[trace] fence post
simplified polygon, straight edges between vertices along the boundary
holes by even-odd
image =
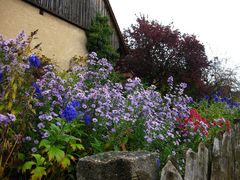
[[[197,168],[198,180],[207,180],[208,174],[208,150],[204,144],[202,143],[200,143],[198,147],[198,153],[197,158],[198,166]]]
[[[191,150],[193,149],[189,149],[186,153],[186,159],[185,172],[185,176],[184,180],[197,180],[197,154],[193,151]]]
[[[224,175],[222,171],[223,171],[221,161],[221,145],[222,145],[219,139],[218,138],[214,138],[212,153],[212,157],[211,174],[211,180],[224,180]]]
[[[186,158],[185,175],[185,180],[207,180],[208,174],[208,150],[203,143],[200,143],[198,147],[198,153],[193,152],[192,149],[189,149],[186,154]]]
[[[180,174],[170,160],[169,159],[167,163],[162,170],[161,175],[161,179],[159,180],[182,180],[182,178]]]
[[[235,180],[239,180],[240,178],[240,120],[239,118],[237,122],[235,122],[234,132],[233,130],[232,136],[234,140],[234,145],[233,149],[234,153],[234,176]]]

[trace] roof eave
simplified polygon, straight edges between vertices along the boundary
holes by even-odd
[[[105,4],[107,5],[107,9],[110,15],[111,20],[112,18],[113,24],[115,27],[117,34],[118,34],[120,43],[124,52],[123,52],[125,56],[127,53],[127,48],[125,44],[124,39],[123,37],[120,29],[115,16],[110,3],[109,0],[104,0]]]

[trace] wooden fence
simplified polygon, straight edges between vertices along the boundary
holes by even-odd
[[[221,139],[215,138],[213,143],[213,147],[208,149],[203,143],[200,143],[198,147],[198,152],[196,153],[189,149],[186,154],[186,161],[184,178],[182,178],[180,174],[170,160],[167,163],[162,170],[161,175],[161,180],[183,180],[181,179],[188,180],[240,180],[240,124],[236,124],[233,128],[228,134],[226,131]]]

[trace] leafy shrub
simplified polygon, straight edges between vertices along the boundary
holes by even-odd
[[[197,110],[202,117],[207,120],[207,121],[209,128],[209,134],[207,139],[211,142],[211,139],[216,136],[223,134],[225,131],[229,131],[229,130],[234,119],[236,119],[240,117],[239,105],[236,103],[230,98],[225,97],[221,97],[220,93],[218,91],[217,93],[211,96],[212,97],[206,96],[200,101],[194,105]]]
[[[166,81],[169,76],[173,76],[177,83],[185,82],[189,84],[187,90],[188,94],[194,97],[201,97],[208,90],[206,85],[204,82],[204,70],[209,67],[210,63],[207,58],[204,47],[194,35],[182,34],[178,29],[173,29],[173,25],[163,25],[154,20],[148,20],[146,16],[137,17],[136,23],[124,31],[124,37],[129,50],[129,52],[127,56],[123,58],[119,64],[123,72],[132,72],[135,76],[139,77],[150,85],[153,84],[157,86],[157,88],[164,92],[167,85]]]
[[[116,50],[112,47],[111,42],[113,31],[110,26],[108,17],[104,16],[103,16],[99,13],[97,13],[95,18],[92,19],[90,28],[89,29],[86,34],[87,36],[88,41],[87,42],[87,48],[89,52],[96,52],[100,58],[106,58],[113,64],[115,64],[119,57],[119,55]]]
[[[25,133],[26,129],[28,129],[30,125],[28,119],[34,116],[35,112],[32,106],[34,89],[31,84],[36,80],[35,76],[33,74],[40,65],[40,61],[38,57],[30,51],[30,43],[34,36],[35,32],[26,40],[25,34],[22,32],[15,38],[17,39],[4,40],[0,34],[0,72],[1,76],[0,93],[0,161],[0,176],[4,176],[7,169],[14,166],[17,162],[20,155],[18,152],[23,144],[22,138]]]

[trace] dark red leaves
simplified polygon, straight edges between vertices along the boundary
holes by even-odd
[[[205,93],[205,89],[203,79],[203,70],[209,66],[209,62],[205,53],[204,46],[198,41],[194,35],[182,34],[177,30],[174,30],[171,25],[165,26],[155,21],[150,21],[143,16],[138,18],[137,19],[137,24],[133,25],[128,29],[124,31],[124,37],[129,49],[129,54],[119,63],[123,71],[130,71],[150,84],[155,84],[160,89],[166,85],[166,81],[169,76],[173,76],[177,82],[184,82],[188,83],[188,92],[195,97],[197,97]]]

